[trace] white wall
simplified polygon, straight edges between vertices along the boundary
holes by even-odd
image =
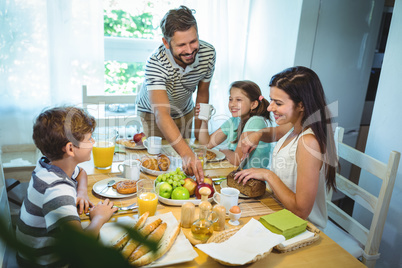
[[[395,4],[386,48],[371,122],[366,148],[366,153],[382,161],[387,162],[389,157],[389,153],[393,150],[402,152],[402,119],[400,110],[402,97],[402,87],[401,83],[402,67],[402,0],[396,0]],[[400,164],[393,192],[386,222],[380,247],[381,256],[377,263],[376,267],[402,267],[402,253],[401,255],[402,244],[402,164]],[[363,175],[370,176],[364,173],[360,179],[360,184],[369,189],[373,193],[377,194],[379,189],[378,184],[368,184]],[[366,218],[365,210],[357,208],[354,213],[354,217]]]

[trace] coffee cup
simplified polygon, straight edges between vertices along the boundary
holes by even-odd
[[[141,162],[137,160],[131,159],[133,160],[126,160],[121,164],[118,165],[118,169],[122,172],[122,175],[123,177],[128,179],[137,181],[139,179],[140,175],[140,166]]]
[[[199,103],[200,107],[198,118],[201,120],[208,120],[214,115],[216,111],[212,104],[205,103]]]
[[[160,154],[162,145],[162,138],[157,136],[149,136],[143,143],[145,147],[146,147],[149,154]]]
[[[219,204],[225,207],[226,211],[226,213],[228,213],[232,206],[237,206],[238,204],[238,199],[240,192],[239,190],[234,188],[228,187],[224,188],[221,188],[221,189],[220,193],[215,192],[213,196],[214,201]]]

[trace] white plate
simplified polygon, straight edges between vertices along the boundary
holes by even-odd
[[[137,145],[134,147],[123,146],[127,149],[134,150],[143,150],[147,148],[143,145]]]
[[[227,188],[228,187],[227,182],[227,180],[223,180],[220,185],[222,189],[223,188]],[[244,198],[246,199],[250,198],[250,197],[241,193],[239,195],[240,198]]]
[[[110,187],[102,193],[100,193],[107,185],[107,184],[110,180],[114,180],[117,182],[116,183],[123,180],[127,180],[126,178],[116,177],[112,177],[96,182],[93,186],[93,191],[97,194],[104,197],[111,198],[123,198],[130,197],[136,195],[136,193],[128,194],[122,194],[118,193],[116,189],[113,189],[113,187]]]
[[[150,175],[157,176],[162,175],[160,174],[168,173],[172,171],[176,170],[176,168],[173,168],[173,170],[171,165],[167,171],[159,171],[148,169],[144,167],[141,165],[140,167],[141,171]]]
[[[176,206],[180,206],[187,202],[190,202],[194,204],[195,205],[199,205],[199,204],[201,201],[201,199],[196,199],[193,197],[189,199],[185,200],[179,200],[169,199],[159,196],[158,195],[158,200],[162,203],[167,205]],[[213,198],[212,197],[207,200],[211,203],[213,202]]]
[[[225,159],[225,154],[217,150],[213,149],[208,149],[208,151],[210,151],[216,154],[216,157],[214,158],[215,159],[207,160],[207,162],[217,162]]]

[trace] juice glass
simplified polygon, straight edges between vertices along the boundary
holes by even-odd
[[[117,131],[113,129],[102,128],[96,130],[93,134],[93,138],[95,139],[95,143],[92,151],[94,164],[97,169],[107,169],[111,168],[113,161],[113,157],[115,148],[115,144],[117,135]]]
[[[137,201],[139,208],[139,215],[141,215],[146,212],[148,211],[149,212],[149,216],[154,216],[157,208],[158,200],[158,196],[155,189],[155,185],[154,180],[148,179],[142,179],[137,182]]]

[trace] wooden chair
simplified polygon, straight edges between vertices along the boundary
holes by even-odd
[[[326,234],[357,258],[361,258],[363,263],[369,267],[374,267],[377,259],[379,258],[379,248],[386,218],[400,160],[400,153],[395,151],[391,151],[388,163],[384,163],[343,143],[343,137],[344,129],[339,127],[335,130],[335,140],[338,157],[343,159],[351,163],[372,174],[382,180],[379,196],[375,196],[341,175],[337,171],[336,178],[336,188],[350,198],[373,214],[369,229],[364,226],[355,219],[342,210],[331,201],[332,191],[327,195],[327,205],[329,220],[324,232]]]
[[[114,113],[114,115],[107,115],[105,111],[108,104],[109,105],[115,104],[118,105],[135,105],[136,98],[136,94],[118,95],[88,95],[87,86],[83,84],[82,89],[82,102],[83,108],[87,110],[90,114],[94,116],[97,122],[97,127],[113,127],[118,129],[121,137],[124,136],[130,136],[142,130],[141,118],[137,116],[136,109],[134,111],[118,114],[120,113]]]
[[[1,232],[9,232],[14,233],[13,226],[12,228],[12,223],[10,211],[7,192],[3,170],[3,165],[1,159],[1,153],[0,156],[0,212],[1,210],[0,216],[0,220],[5,221],[7,228],[6,230],[1,230]],[[7,267],[9,262],[9,257],[7,256],[11,256],[4,241],[0,238],[0,263],[1,267]]]

